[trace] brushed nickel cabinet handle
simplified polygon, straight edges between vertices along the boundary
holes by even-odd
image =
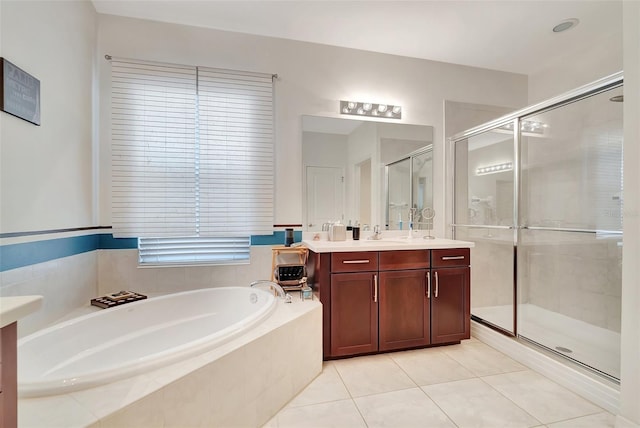
[[[431,280],[430,273],[428,273],[426,274],[427,282],[427,290],[426,295],[428,299],[430,299],[431,289]]]
[[[369,260],[345,260],[341,262],[344,264],[366,264],[370,262]]]
[[[378,298],[378,287],[377,274],[374,274],[374,302],[376,302],[377,304]]]
[[[437,298],[438,296],[438,273],[436,270],[435,275],[435,290],[434,297]]]
[[[465,259],[465,256],[463,255],[461,256],[444,256],[440,258],[444,261],[453,260],[461,260]]]

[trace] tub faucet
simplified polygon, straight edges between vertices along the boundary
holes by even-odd
[[[270,290],[274,292],[277,296],[284,300],[285,303],[291,303],[292,299],[291,295],[285,292],[281,286],[277,283],[272,281],[264,280],[259,280],[251,283],[249,287],[264,286],[268,286]]]

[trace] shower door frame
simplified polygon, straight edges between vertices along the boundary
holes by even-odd
[[[456,239],[456,228],[460,227],[473,228],[486,228],[513,229],[513,331],[509,331],[494,324],[472,315],[473,320],[510,337],[519,337],[518,332],[518,265],[517,261],[520,236],[520,231],[530,228],[521,225],[520,213],[521,177],[521,142],[520,123],[523,117],[555,109],[623,85],[624,81],[623,72],[621,71],[557,96],[514,112],[457,134],[447,139],[446,156],[446,179],[449,187],[453,192],[450,203],[450,211],[447,216],[451,237]],[[510,124],[513,126],[514,160],[513,164],[514,194],[513,211],[514,215],[512,226],[495,226],[455,224],[455,217],[456,210],[455,201],[455,145],[470,138]],[[583,229],[574,231],[585,232]],[[541,229],[537,227],[532,229]]]

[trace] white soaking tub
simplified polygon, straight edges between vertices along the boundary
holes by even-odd
[[[20,397],[33,397],[64,393],[97,386],[163,366],[211,349],[241,334],[267,317],[275,308],[277,302],[274,296],[264,290],[246,287],[223,287],[182,292],[148,299],[104,310],[61,323],[35,333],[18,341],[18,391]]]

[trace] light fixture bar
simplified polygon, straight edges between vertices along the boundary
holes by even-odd
[[[380,104],[361,102],[348,101],[340,100],[340,110],[341,114],[345,114],[359,116],[376,117],[394,119],[401,119],[402,111],[402,107],[397,105]]]
[[[513,170],[513,162],[504,162],[506,163],[497,164],[484,167],[480,167],[476,169],[476,174],[477,176],[490,174],[502,172],[509,171]]]

